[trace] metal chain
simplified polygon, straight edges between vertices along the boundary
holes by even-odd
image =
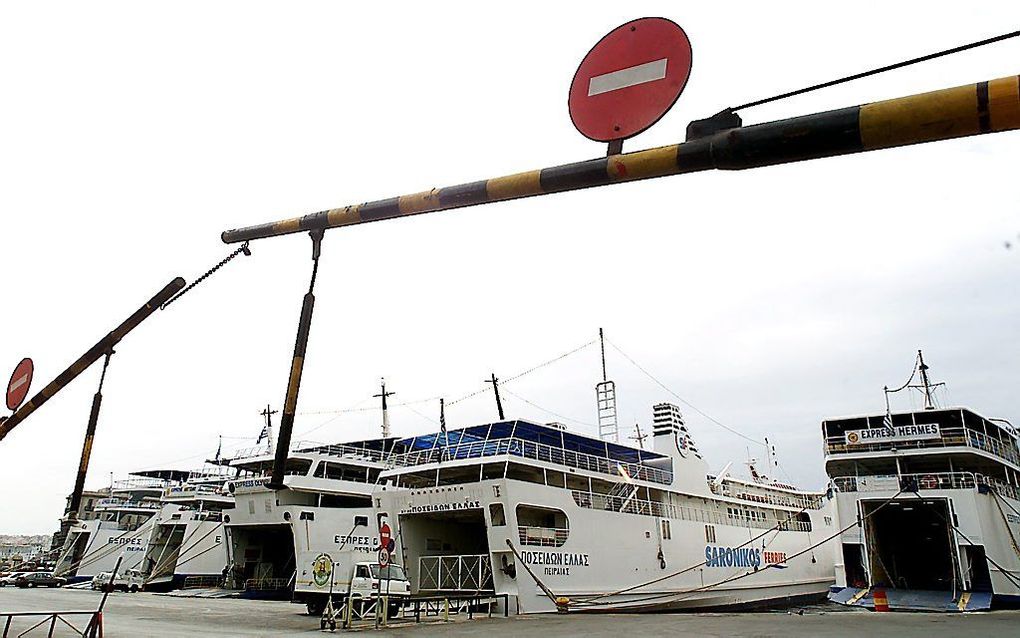
[[[249,242],[246,241],[238,248],[177,294],[165,302],[160,307],[161,311],[165,309],[172,303],[188,292],[221,268],[237,256],[242,253],[246,256],[250,256],[251,252],[248,246]]]

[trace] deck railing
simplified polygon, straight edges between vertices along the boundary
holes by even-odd
[[[554,528],[530,526],[518,526],[519,540],[522,545],[554,547],[562,546],[566,541],[569,536],[569,529],[563,528]]]
[[[451,460],[487,457],[505,455],[527,458],[614,476],[621,477],[621,468],[630,478],[663,484],[672,484],[672,471],[597,456],[533,442],[518,438],[507,438],[487,441],[476,441],[394,455],[391,460],[396,466],[414,466]]]
[[[771,529],[777,526],[781,529],[793,531],[811,531],[811,522],[790,519],[774,520],[758,518],[716,510],[674,505],[634,498],[630,499],[602,494],[572,490],[572,496],[576,504],[584,508],[680,520],[722,525],[732,525],[752,528]]]
[[[160,490],[171,483],[170,481],[163,479],[142,477],[119,480],[114,482],[112,488],[114,492],[147,489]]]
[[[290,453],[316,453],[346,459],[361,461],[367,461],[385,464],[391,455],[384,452],[339,444],[327,444],[310,441],[293,441],[290,446]],[[267,451],[264,445],[240,449],[232,455],[232,460],[242,460],[259,457],[272,456],[273,452]]]
[[[157,501],[133,501],[114,497],[101,499],[94,504],[94,509],[146,509],[157,510],[161,508],[161,503]]]
[[[827,454],[847,454],[859,452],[872,452],[907,449],[915,449],[957,447],[963,446],[988,452],[1015,465],[1020,465],[1020,454],[1012,442],[1004,443],[997,439],[970,428],[942,428],[940,438],[902,441],[878,441],[866,444],[847,445],[844,437],[827,437],[825,446]]]
[[[1018,492],[1016,488],[999,480],[986,476],[969,472],[935,472],[933,473],[923,473],[853,476],[833,477],[833,483],[840,492],[865,492],[913,490],[915,486],[919,490],[976,489],[980,485],[990,486],[1002,495],[1017,500]]]
[[[419,591],[472,592],[493,590],[493,583],[490,559],[488,555],[452,555],[448,556],[422,556],[419,560]]]

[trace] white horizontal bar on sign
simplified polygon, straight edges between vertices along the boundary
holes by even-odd
[[[600,94],[665,78],[666,74],[667,58],[657,60],[626,68],[590,78],[588,94],[589,97]]]
[[[26,383],[30,376],[26,373],[13,382],[10,386],[10,391],[16,390]]]

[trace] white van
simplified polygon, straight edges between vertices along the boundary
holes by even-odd
[[[143,588],[145,580],[144,576],[140,571],[133,569],[127,569],[118,574],[111,587],[110,583],[112,572],[106,571],[97,574],[92,578],[91,587],[94,590],[105,590],[105,589],[135,592],[139,591]]]

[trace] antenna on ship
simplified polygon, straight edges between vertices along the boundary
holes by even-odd
[[[924,410],[931,410],[935,409],[934,401],[932,392],[933,388],[932,384],[930,382],[927,372],[929,368],[924,362],[922,352],[919,348],[918,353],[918,362],[922,380],[924,396]]]
[[[256,442],[256,446],[261,442],[263,438],[267,439],[267,454],[273,454],[273,440],[271,416],[279,412],[276,410],[272,410],[268,403],[266,407],[260,414],[266,418],[266,422]]]
[[[599,338],[601,349],[601,359],[603,380],[596,385],[597,408],[598,414],[598,431],[600,439],[615,442],[619,442],[619,432],[617,416],[617,407],[615,385],[613,381],[608,380],[606,364],[604,330],[599,328]]]
[[[641,432],[640,423],[635,423],[635,436],[628,437],[632,440],[636,440],[638,444],[640,449],[644,449],[643,442],[649,436]]]
[[[484,381],[487,383],[491,383],[493,388],[499,417],[500,421],[505,420],[503,408],[501,402],[498,386],[498,379],[493,372],[491,375],[491,379]]]
[[[921,390],[924,396],[924,410],[932,410],[937,409],[934,390],[941,386],[945,386],[945,382],[932,383],[928,375],[929,367],[925,363],[923,357],[923,351],[918,349],[915,367],[906,383],[898,388],[891,390],[885,385],[884,390],[887,410],[886,423],[887,427],[892,427],[890,406],[889,401],[889,395],[895,393],[899,392],[907,388]],[[913,380],[920,371],[921,381],[920,385],[912,384]]]
[[[385,382],[385,378],[381,378],[381,393],[373,395],[373,397],[381,397],[382,409],[382,434],[383,438],[390,438],[391,434],[387,403],[387,397],[395,395],[395,392],[387,392]]]

